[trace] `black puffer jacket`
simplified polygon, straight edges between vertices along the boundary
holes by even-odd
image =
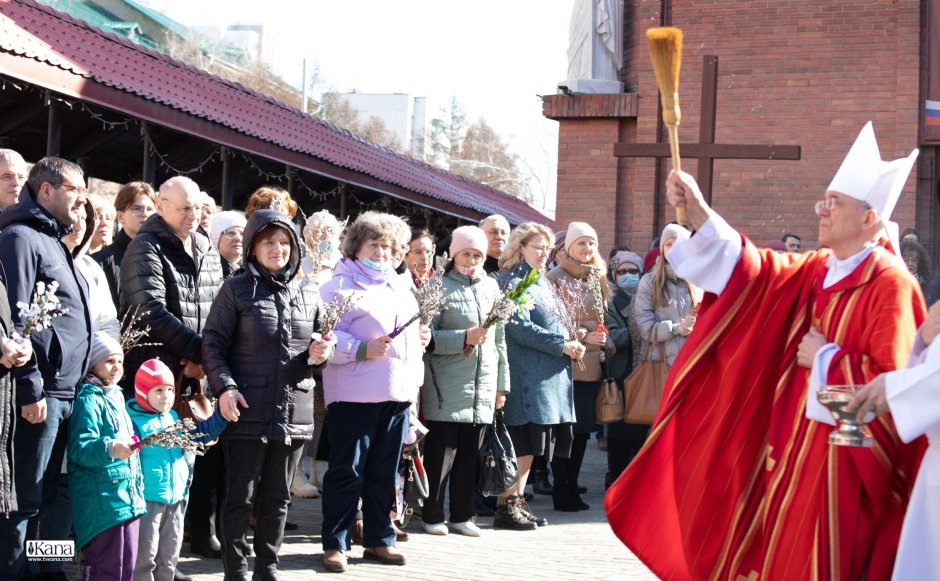
[[[244,232],[245,268],[226,281],[212,307],[203,335],[203,365],[212,391],[217,397],[228,389],[239,389],[249,408],[241,408],[239,420],[230,424],[221,437],[236,439],[308,440],[312,437],[314,420],[313,408],[314,366],[308,365],[308,348],[319,317],[320,298],[315,285],[308,277],[298,276],[300,257],[300,242],[288,219],[280,213],[270,210],[260,210],[251,215]],[[290,261],[283,273],[273,275],[248,258],[257,235],[264,229],[279,227],[289,232],[292,247]]]
[[[147,220],[137,235],[130,243],[121,264],[120,275],[120,312],[122,317],[132,308],[136,307],[140,316],[138,328],[151,327],[146,342],[159,345],[134,348],[125,355],[125,396],[132,387],[134,374],[141,364],[149,358],[159,357],[175,374],[179,369],[182,357],[199,364],[202,360],[202,331],[211,306],[219,291],[222,281],[220,256],[207,237],[197,231],[191,235],[195,245],[195,260],[185,251],[182,242],[168,227],[160,215],[156,213]]]

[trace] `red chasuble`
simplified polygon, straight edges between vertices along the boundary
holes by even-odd
[[[833,427],[804,418],[809,370],[796,364],[797,347],[812,324],[840,348],[829,369],[829,383],[866,383],[880,373],[904,366],[916,332],[926,313],[918,284],[880,244],[850,275],[829,289],[822,290],[829,250],[798,255],[759,250],[744,238],[743,254],[723,294],[708,297],[694,329],[671,369],[660,411],[646,445],[606,496],[606,510],[614,532],[655,574],[665,579],[783,579],[889,579],[906,506],[924,444],[923,439],[910,446],[902,445],[888,416],[870,424],[876,443],[871,449],[830,446],[826,440]]]

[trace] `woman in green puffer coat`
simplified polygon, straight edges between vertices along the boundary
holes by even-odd
[[[480,530],[473,522],[477,459],[485,426],[492,422],[494,410],[501,408],[509,388],[509,374],[502,323],[488,329],[481,327],[500,294],[498,284],[482,270],[487,248],[486,234],[479,227],[465,226],[453,231],[450,252],[453,259],[444,269],[442,287],[447,299],[446,308],[431,321],[433,350],[426,358],[425,381],[421,391],[422,411],[429,431],[425,440],[424,460],[429,482],[429,494],[422,511],[425,533],[446,535],[449,527],[445,524],[443,504],[446,483],[450,480],[450,528],[463,535],[480,536]]]

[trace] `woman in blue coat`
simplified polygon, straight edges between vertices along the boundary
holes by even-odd
[[[572,425],[575,420],[571,360],[582,357],[586,347],[576,340],[569,340],[567,332],[550,308],[556,301],[549,281],[543,277],[527,291],[530,308],[517,313],[505,328],[512,391],[506,396],[505,419],[517,455],[518,477],[516,484],[499,497],[494,527],[521,530],[533,529],[548,522],[532,515],[525,502],[523,493],[534,456],[545,456],[549,461],[554,454],[567,458],[572,440]],[[500,261],[499,286],[504,289],[513,287],[533,269],[543,272],[554,241],[552,232],[540,224],[525,222],[513,230]]]

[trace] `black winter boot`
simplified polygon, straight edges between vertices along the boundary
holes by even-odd
[[[521,530],[536,530],[537,524],[526,517],[519,508],[518,497],[514,496],[509,497],[500,497],[497,504],[496,513],[494,519],[494,528],[500,529]]]
[[[551,464],[554,477],[554,483],[552,496],[553,506],[556,511],[573,512],[577,512],[580,508],[573,495],[577,493],[572,489],[571,484],[568,478],[569,472],[569,460],[565,458],[557,458],[552,460]]]

